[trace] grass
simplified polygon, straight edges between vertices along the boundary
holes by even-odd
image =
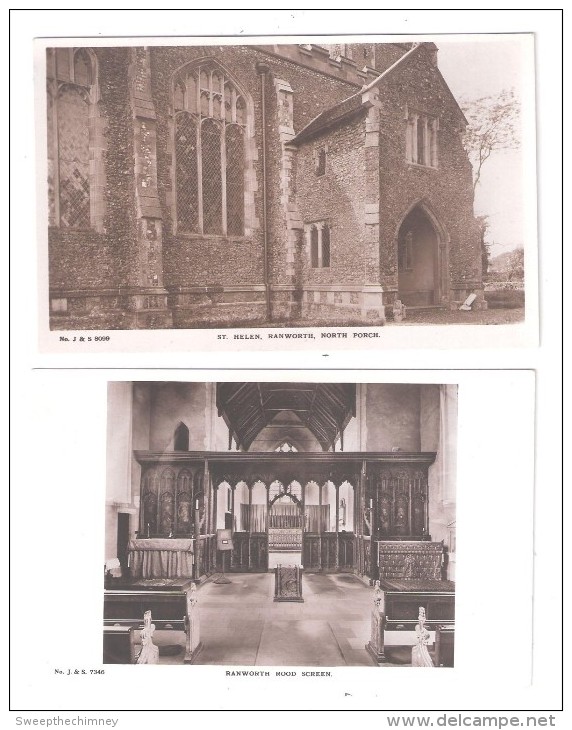
[[[524,307],[507,309],[493,309],[470,311],[451,310],[447,309],[407,310],[406,320],[397,324],[388,318],[386,325],[392,327],[398,326],[452,324],[473,325],[500,325],[524,322]],[[281,328],[295,329],[313,327],[339,328],[354,327],[362,329],[375,328],[381,326],[348,319],[334,323],[329,320],[305,319],[266,323],[254,323],[250,322],[243,325],[232,323],[227,326],[234,328],[243,326],[247,328],[268,328],[272,329]]]
[[[387,322],[391,326],[414,325],[452,324],[475,325],[503,325],[524,322],[524,307],[505,309],[494,309],[490,308],[486,310],[466,311],[444,309],[413,311],[409,310],[405,320],[401,323]]]

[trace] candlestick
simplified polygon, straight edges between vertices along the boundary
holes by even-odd
[[[195,509],[198,510],[199,508],[199,500],[197,499],[195,503]]]
[[[370,510],[373,506],[373,501],[370,497],[369,504]]]

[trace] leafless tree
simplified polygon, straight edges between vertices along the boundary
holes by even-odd
[[[481,251],[482,275],[484,280],[486,280],[490,263],[491,249],[492,244],[486,241],[486,236],[489,226],[489,217],[486,215],[476,216],[476,221],[478,226],[479,232]]]
[[[524,249],[520,247],[513,250],[510,254],[507,264],[507,276],[509,282],[514,280],[518,281],[524,279]]]
[[[520,144],[519,122],[520,116],[520,104],[513,90],[504,90],[498,94],[460,102],[468,124],[464,137],[464,143],[473,167],[473,188],[475,189],[480,180],[482,168],[484,164],[494,152],[518,148]]]

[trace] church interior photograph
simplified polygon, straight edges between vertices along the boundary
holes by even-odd
[[[111,664],[190,664],[273,667],[402,666],[450,667],[454,665],[456,528],[457,385],[423,383],[205,382],[108,382],[107,472],[103,612],[103,662]]]
[[[474,213],[472,168],[462,141],[468,122],[439,68],[438,49],[433,42],[396,43],[92,47],[59,47],[46,50],[47,98],[47,210],[50,326],[52,330],[98,329],[118,330],[257,326],[274,324],[355,326],[384,324],[406,308],[457,309],[470,297],[473,310],[484,309],[481,239]]]

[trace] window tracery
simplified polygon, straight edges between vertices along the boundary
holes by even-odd
[[[92,184],[90,170],[93,142],[90,126],[93,106],[97,99],[97,72],[95,58],[91,52],[84,48],[59,48],[47,50],[47,78],[48,181],[49,225],[83,229],[92,227],[93,219]]]
[[[406,158],[407,162],[424,166],[436,168],[438,165],[438,119],[426,115],[414,113],[408,113],[407,117],[406,136]]]
[[[244,176],[245,164],[246,102],[234,83],[213,63],[206,62],[178,73],[174,86],[176,221],[180,233],[239,236],[244,235],[245,215],[245,195]]]

